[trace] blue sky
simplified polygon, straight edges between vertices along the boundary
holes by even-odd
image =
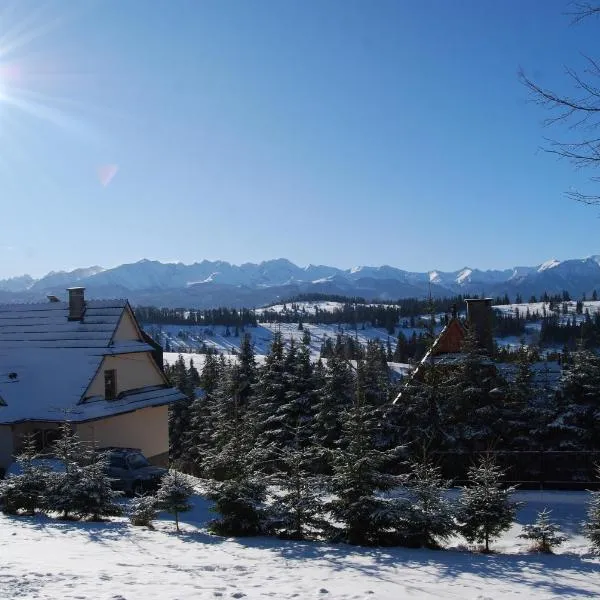
[[[504,267],[600,253],[598,211],[569,201],[563,192],[584,186],[589,175],[538,150],[544,135],[541,110],[530,103],[516,76],[520,65],[545,85],[563,85],[563,65],[581,65],[581,52],[598,55],[598,22],[570,27],[565,1],[329,0],[101,0],[90,2],[0,1],[0,202],[1,208],[0,277],[99,264],[108,267],[145,258],[187,262],[221,258],[235,263],[285,257],[299,264],[320,263],[343,266],[388,264],[412,270]],[[97,170],[113,164],[119,168],[108,185],[101,184]]]

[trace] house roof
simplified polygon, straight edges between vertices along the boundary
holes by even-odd
[[[146,407],[170,403],[183,398],[180,393],[167,385],[137,390],[110,401],[100,398],[82,398],[98,371],[105,356],[154,351],[153,347],[144,341],[130,340],[112,342],[113,338],[124,312],[129,306],[127,300],[91,300],[87,302],[83,320],[69,321],[69,306],[64,302],[0,305],[0,423],[14,423],[24,421],[82,421],[119,414]]]
[[[124,310],[128,304],[127,300],[120,299],[116,300],[91,300],[86,302],[86,310],[82,321],[70,321],[68,302],[51,302],[31,304],[16,304],[0,305],[0,348],[20,346],[25,344],[29,347],[50,348],[106,348],[110,342]]]

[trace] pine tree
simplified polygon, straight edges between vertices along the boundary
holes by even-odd
[[[560,529],[556,524],[550,521],[550,511],[545,509],[538,513],[536,521],[532,524],[528,524],[523,527],[523,533],[518,536],[521,538],[531,540],[533,550],[545,553],[551,553],[553,548],[563,543],[567,538],[561,534]]]
[[[197,396],[189,407],[189,421],[188,430],[183,434],[182,449],[180,463],[183,469],[195,475],[201,474],[203,469],[203,462],[206,455],[212,448],[215,424],[215,394],[220,380],[223,375],[225,368],[216,355],[207,354],[199,383],[204,393]]]
[[[480,348],[474,330],[468,329],[464,337],[461,357],[455,368],[449,371],[445,385],[448,395],[446,402],[447,409],[444,418],[444,428],[447,446],[452,449],[469,452],[486,449],[499,437],[502,431],[502,406],[500,397],[490,392],[501,385],[495,367],[484,350]]]
[[[342,423],[344,412],[352,405],[356,384],[353,373],[347,361],[333,356],[327,362],[324,379],[320,388],[317,393],[317,398],[314,409],[315,413],[312,444],[319,453],[318,468],[319,472],[330,472],[331,466],[331,458],[330,451],[336,447],[342,431]]]
[[[526,348],[522,347],[517,352],[516,372],[513,380],[509,384],[501,405],[503,438],[507,446],[514,450],[532,450],[531,429],[531,423],[539,423],[537,405],[538,390],[534,380],[534,375],[531,365],[533,360]]]
[[[595,552],[600,554],[600,491],[592,491],[590,494],[590,499],[587,511],[587,519],[584,525],[586,536],[590,541]],[[600,477],[600,466],[597,471],[598,477]]]
[[[184,442],[185,434],[189,429],[190,414],[189,410],[194,396],[194,386],[182,355],[179,355],[177,360],[173,366],[166,372],[171,382],[186,398],[176,402],[169,406],[169,456],[171,461],[176,461],[181,458]]]
[[[359,387],[351,406],[345,415],[340,443],[340,447],[333,452],[333,474],[331,478],[331,490],[335,497],[326,504],[334,522],[343,524],[339,526],[332,526],[334,537],[351,544],[370,545],[381,543],[392,525],[397,507],[395,501],[382,499],[376,493],[390,489],[398,480],[382,471],[391,453],[377,450],[375,441],[377,421],[374,409],[366,404],[364,392]]]
[[[110,479],[107,474],[107,457],[97,453],[89,445],[82,443],[67,421],[60,426],[60,437],[54,444],[54,455],[64,466],[64,472],[53,472],[48,474],[48,485],[44,505],[45,510],[62,513],[62,518],[80,518],[91,517],[94,521],[106,516],[115,516],[121,514],[120,506],[115,502],[120,493],[112,489]]]
[[[80,507],[79,486],[81,479],[81,465],[89,455],[87,450],[71,427],[70,423],[66,421],[60,425],[60,436],[54,444],[54,455],[64,466],[64,472],[53,472],[49,474],[47,490],[44,505],[45,510],[60,513],[63,519],[75,517]]]
[[[454,519],[455,509],[447,497],[448,488],[450,484],[442,479],[440,469],[426,459],[411,462],[409,474],[403,479],[406,491],[404,496],[405,504],[399,508],[397,527],[404,544],[413,547],[439,548],[440,544],[446,541],[456,531],[456,524]]]
[[[155,496],[147,495],[145,496],[140,496],[132,499],[128,508],[128,515],[131,523],[135,526],[145,526],[153,530],[153,521],[158,517],[158,501]]]
[[[462,489],[459,504],[458,518],[460,522],[460,531],[469,542],[485,543],[485,552],[489,552],[489,543],[511,527],[519,504],[511,500],[515,487],[502,487],[500,481],[504,474],[490,457],[482,457],[478,463],[470,468],[468,472],[470,486]]]
[[[24,439],[22,452],[16,457],[16,462],[19,468],[19,474],[9,474],[4,480],[0,480],[0,498],[3,503],[3,511],[11,514],[16,514],[21,511],[28,515],[32,515],[42,506],[48,480],[49,468],[39,463],[35,442],[33,435],[27,435]]]
[[[600,447],[600,373],[600,357],[594,352],[581,346],[572,353],[570,362],[564,368],[560,383],[560,390],[558,396],[558,413],[556,418],[550,425],[550,429],[555,431],[555,435],[560,438],[559,447],[563,450],[593,450]]]
[[[215,428],[212,451],[207,452],[204,462],[204,474],[212,479],[207,497],[215,502],[214,511],[220,515],[209,524],[210,530],[219,535],[255,535],[263,531],[264,515],[263,505],[266,495],[266,485],[262,471],[265,465],[265,452],[256,446],[256,409],[253,402],[245,408],[238,400],[236,377],[237,365],[228,368],[219,388],[217,398],[218,403],[215,407]]]
[[[194,492],[193,488],[184,475],[176,471],[170,471],[163,476],[161,483],[156,495],[158,507],[167,512],[174,515],[177,533],[180,531],[179,524],[179,514],[190,511],[193,507],[189,500]]]
[[[73,512],[80,518],[89,517],[94,521],[98,521],[107,516],[119,516],[122,512],[121,507],[116,503],[116,499],[120,496],[120,492],[113,490],[111,486],[111,481],[107,474],[108,464],[108,457],[103,454],[93,454],[86,463],[78,468],[78,479],[75,489],[71,490],[74,498]]]
[[[274,501],[270,508],[270,523],[269,528],[282,538],[300,540],[310,537],[315,537],[326,528],[326,522],[322,516],[322,487],[319,480],[311,470],[313,460],[312,449],[300,447],[299,435],[294,447],[284,449],[279,461],[280,471],[271,479],[279,489]]]

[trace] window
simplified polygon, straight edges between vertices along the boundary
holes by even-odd
[[[110,400],[115,399],[117,394],[116,377],[116,370],[112,369],[104,371],[105,385],[105,399]]]

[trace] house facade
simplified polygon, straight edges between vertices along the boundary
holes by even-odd
[[[47,303],[0,305],[0,468],[6,468],[18,451],[26,434],[33,434],[40,450],[49,448],[57,438],[59,425],[67,419],[82,439],[99,447],[110,446],[140,448],[154,464],[165,464],[168,460],[168,405],[184,399],[180,392],[170,386],[163,372],[159,351],[139,326],[127,300],[86,300],[83,288],[69,288],[68,302],[62,302],[52,295]]]

